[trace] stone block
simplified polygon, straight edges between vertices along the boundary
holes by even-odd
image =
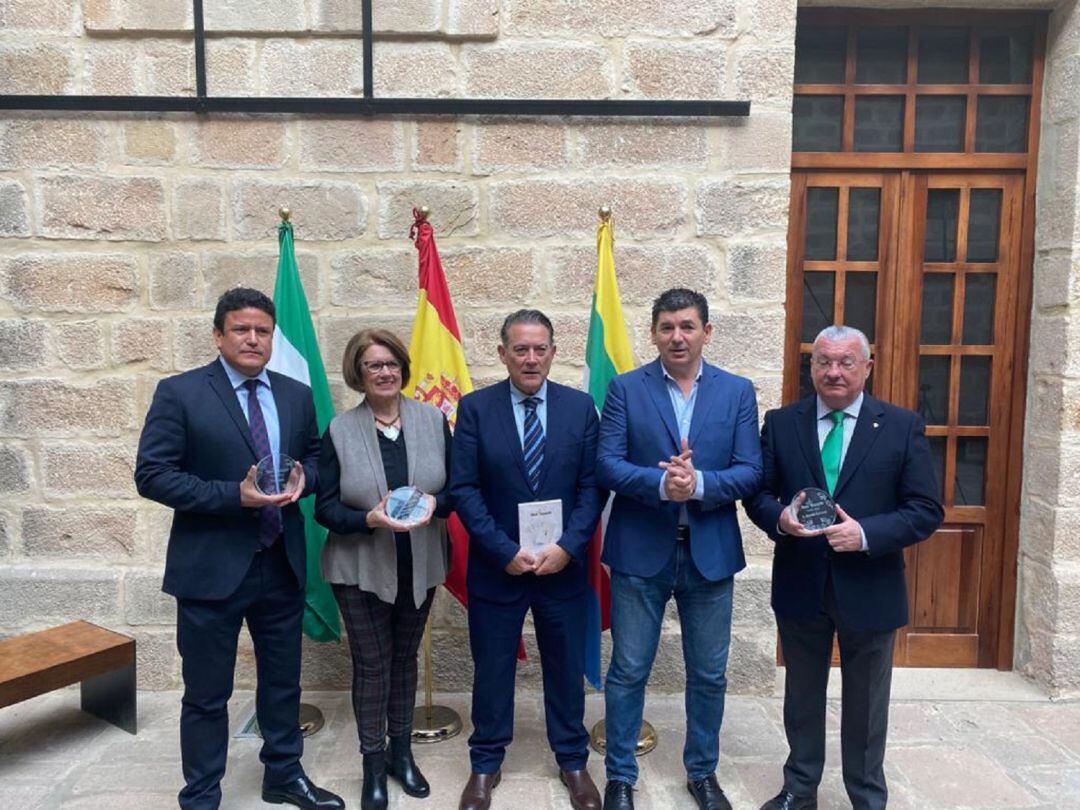
[[[407,344],[411,338],[415,306],[397,311],[383,311],[363,316],[349,317],[325,315],[319,318],[317,328],[319,333],[318,340],[326,368],[335,370],[340,369],[345,347],[350,339],[363,328],[385,328],[393,332]]]
[[[374,92],[377,97],[445,97],[457,94],[459,69],[454,54],[447,43],[399,43],[387,42],[374,50]]]
[[[173,195],[172,218],[173,232],[175,239],[208,240],[225,240],[226,233],[225,182],[212,176],[178,180]]]
[[[152,256],[150,261],[149,276],[149,304],[151,309],[160,310],[192,309],[198,306],[199,297],[197,292],[199,288],[197,264],[197,259],[194,254],[178,253],[166,253]]]
[[[41,221],[40,232],[46,237],[66,239],[104,239],[112,241],[161,241],[166,236],[164,187],[161,180],[155,177],[122,177],[61,176],[38,178],[38,206]]]
[[[621,301],[626,306],[649,306],[661,291],[674,287],[687,287],[701,291],[708,296],[715,286],[717,271],[715,258],[708,248],[699,244],[672,244],[651,246],[624,244],[618,239],[621,222],[616,218],[615,266]],[[552,301],[557,304],[580,305],[591,300],[596,272],[596,250],[590,247],[556,249],[548,254],[547,269]]]
[[[18,311],[37,310],[47,312],[90,312],[95,313],[125,311],[137,302],[137,275],[135,258],[122,254],[68,254],[24,254],[0,261],[0,289],[5,300]]]
[[[9,558],[13,551],[13,543],[18,534],[14,524],[14,520],[11,515],[0,512],[0,559]]]
[[[324,181],[289,181],[277,182],[250,179],[234,181],[232,202],[233,232],[235,238],[260,241],[275,239],[279,219],[276,212],[284,205],[292,210],[292,221],[304,241],[333,241],[360,237],[366,232],[368,211],[367,202],[361,191],[352,183]]]
[[[699,183],[697,191],[697,234],[730,237],[750,235],[770,231],[780,234],[786,233],[789,201],[789,183],[787,177],[778,179],[749,180],[736,178],[725,180],[704,180]]]
[[[461,171],[463,166],[462,158],[461,139],[462,125],[458,120],[449,121],[434,119],[421,119],[414,122],[413,135],[412,160],[414,168],[424,170]]]
[[[577,160],[581,167],[588,170],[608,167],[705,169],[710,157],[705,128],[699,125],[672,122],[664,123],[637,123],[633,124],[621,123],[581,126],[580,131],[580,152]]]
[[[686,223],[687,190],[681,181],[610,177],[599,180],[515,180],[492,183],[490,187],[490,229],[495,234],[528,237],[586,237],[595,234],[598,206],[609,204],[619,218],[619,234],[632,237],[669,236],[679,230]]]
[[[750,15],[748,27],[751,32],[763,34],[775,34],[778,36],[766,38],[793,42],[796,23],[797,0],[758,0],[754,3],[748,5]]]
[[[138,318],[124,320],[114,324],[111,331],[111,355],[114,364],[145,364],[153,368],[163,370],[170,368],[171,353],[170,342],[170,322],[163,318]]]
[[[0,565],[0,589],[4,594],[4,599],[0,600],[0,625],[8,631],[20,628],[41,628],[70,621],[76,616],[90,621],[109,622],[119,618],[120,608],[119,587],[121,574],[117,569],[83,567],[45,568],[35,563],[31,565]]]
[[[4,76],[4,92],[12,94],[62,94],[72,92],[75,82],[75,65],[72,51],[63,47],[47,44],[26,45],[4,44],[0,46],[0,75]]]
[[[92,320],[54,322],[51,327],[53,345],[57,356],[65,366],[75,370],[90,370],[104,367],[106,361],[104,324],[100,321]]]
[[[385,181],[377,184],[379,203],[379,237],[383,239],[405,239],[414,220],[412,210],[422,205],[428,205],[431,210],[430,221],[438,240],[453,236],[474,236],[478,233],[479,195],[476,185],[455,181]]]
[[[758,402],[759,417],[763,418],[765,411],[781,407],[783,403],[782,396],[783,378],[779,376],[764,376],[754,373],[753,380]],[[771,541],[767,553],[772,554]]]
[[[176,610],[175,598],[162,592],[162,571],[157,568],[136,567],[124,570],[122,585],[122,592],[124,619],[127,624],[132,626],[159,625],[171,626],[175,624]]]
[[[23,318],[0,319],[0,371],[23,371],[39,368],[47,364],[48,353],[48,328],[45,320],[31,320]]]
[[[451,37],[486,39],[494,39],[499,33],[499,5],[497,0],[448,0],[444,32]]]
[[[42,168],[102,168],[106,157],[106,130],[104,122],[63,118],[28,118],[24,119],[10,119],[0,123],[0,169]]]
[[[771,103],[789,110],[793,93],[794,63],[794,47],[746,47],[738,50],[734,56],[733,98],[749,100],[753,103]]]
[[[125,628],[125,634],[133,636],[136,641],[136,662],[137,684],[139,690],[168,690],[177,688],[181,685],[180,670],[180,659],[175,640],[175,632],[171,629],[157,632],[138,629]],[[140,798],[133,804],[131,808],[151,806],[150,802],[157,802],[160,797],[154,796],[147,801]],[[130,791],[125,789],[124,794],[131,797]],[[103,794],[95,794],[95,798],[103,798]]]
[[[534,171],[564,168],[568,161],[567,128],[563,125],[541,120],[487,121],[473,127],[474,139],[472,162],[474,173],[483,174],[492,174],[504,171]]]
[[[42,471],[42,486],[46,497],[95,496],[102,498],[132,498],[137,495],[133,481],[136,450],[130,443],[118,442],[75,443],[69,442],[48,442],[43,444],[41,451]]]
[[[122,127],[122,139],[125,162],[134,164],[169,165],[175,160],[177,141],[175,127],[168,122],[157,120],[146,119],[126,122]]]
[[[787,254],[786,243],[778,238],[761,240],[733,240],[728,243],[726,261],[728,293],[732,298],[779,303],[784,301],[786,293],[786,276]]]
[[[305,119],[300,120],[300,139],[299,156],[301,169],[318,171],[383,172],[401,172],[404,168],[404,140],[402,122],[385,119],[354,118],[340,119]]]
[[[1069,353],[1071,324],[1067,319],[1059,314],[1045,315],[1037,312],[1032,316],[1031,329],[1031,348],[1029,354],[1031,361],[1031,373],[1049,376],[1063,375],[1070,372],[1073,361]]]
[[[25,447],[6,442],[4,446],[0,447],[0,494],[5,495],[20,494],[30,491],[33,473],[30,455]]]
[[[77,435],[81,433],[111,434],[135,428],[134,407],[134,383],[128,379],[102,378],[89,385],[78,386],[54,379],[35,379],[0,382],[0,433],[9,436]]]
[[[343,634],[341,643],[316,643],[305,637],[303,641],[301,664],[301,685],[306,690],[346,690],[351,687],[352,667],[348,645]],[[253,654],[245,654],[243,663],[244,671],[254,674],[254,665]],[[254,687],[254,680],[251,684],[248,688]]]
[[[774,625],[772,629],[764,628],[755,628],[748,631],[740,627],[733,627],[732,631],[727,671],[729,693],[741,695],[762,695],[771,696],[775,690],[776,670],[776,634]]]
[[[443,5],[440,0],[401,0],[400,2],[376,4],[373,7],[373,30],[381,34],[429,35],[438,33],[442,27]],[[361,23],[360,3],[352,0],[351,18]]]
[[[63,34],[73,34],[75,30],[74,22],[77,5],[69,0],[5,0],[0,6],[0,29],[11,32],[18,31],[30,31]]]
[[[255,41],[245,39],[213,38],[206,41],[207,80],[208,94],[212,96],[258,96],[257,73],[255,68],[257,56]]]
[[[711,100],[723,98],[727,49],[722,43],[705,43],[657,42],[651,41],[630,41],[625,45],[623,59],[623,89],[648,98],[667,98]]]
[[[173,319],[173,365],[179,372],[204,365],[217,357],[218,352],[212,336],[212,315],[208,314],[196,317]]]
[[[283,32],[298,33],[305,30],[306,24],[303,4],[287,0],[266,0],[254,6],[244,0],[218,0],[207,6],[205,13],[205,23],[207,32]]]
[[[750,631],[757,630],[762,631],[775,642],[775,621],[771,605],[771,562],[760,562],[748,561],[748,566],[736,576],[734,589],[732,623],[746,635],[752,635]]]
[[[792,120],[790,112],[763,111],[744,118],[726,119],[718,129],[720,139],[719,164],[726,169],[741,172],[787,172],[791,163],[791,140]]]
[[[535,43],[523,41],[510,45],[464,46],[462,59],[466,93],[473,97],[530,98],[608,98],[613,94],[611,56],[609,51],[599,45]]]
[[[535,255],[530,249],[486,247],[472,248],[453,248],[442,251],[441,257],[455,306],[484,306],[501,305],[509,311],[519,305],[524,306],[536,299],[539,283],[539,275]]]
[[[202,259],[204,284],[201,307],[207,311],[206,324],[211,324],[210,315],[220,296],[228,290],[239,286],[256,288],[272,298],[276,279],[278,254],[274,249],[231,253],[204,253]],[[297,253],[296,258],[302,284],[310,306],[317,309],[321,300],[317,255],[305,251]]]
[[[1056,123],[1076,118],[1080,113],[1080,103],[1074,90],[1080,80],[1080,54],[1074,54],[1069,56],[1059,55],[1048,61],[1047,67],[1044,93],[1046,114],[1048,120]]]
[[[954,806],[958,796],[964,795],[965,802],[973,806],[994,807],[1029,807],[1037,804],[1036,799],[984,754],[961,747],[896,747],[890,754],[890,762],[904,775],[907,782],[914,786],[919,806]]]
[[[83,21],[87,31],[102,32],[135,31],[192,31],[192,5],[171,0],[85,0],[83,12]]]
[[[30,235],[30,224],[28,214],[27,196],[25,188],[18,181],[10,180],[0,180],[0,237],[25,237]]]
[[[506,4],[506,31],[514,35],[548,35],[558,33],[569,33],[575,36],[621,37],[646,31],[655,36],[682,36],[710,34],[725,37],[733,35],[736,27],[736,3],[731,0],[691,0],[682,4],[658,3],[620,3],[616,0],[595,0],[589,3],[581,3],[574,0],[512,0]]]
[[[286,39],[272,39],[264,42],[261,63],[261,86],[266,93],[275,93],[286,87],[293,95],[344,97],[361,95],[363,90],[362,50],[358,42],[321,39],[311,42],[298,42]]]
[[[705,349],[706,358],[726,369],[749,376],[755,376],[765,371],[783,372],[785,317],[781,308],[774,313],[752,313],[722,312],[711,318],[714,324],[714,330],[711,342]]]
[[[90,40],[83,54],[83,91],[88,94],[99,95],[139,95],[138,43],[126,41],[109,41],[103,42]]]
[[[199,120],[195,125],[192,135],[192,163],[196,165],[225,168],[280,168],[289,157],[286,141],[285,121],[279,119],[254,116],[231,116]]]
[[[368,249],[337,252],[331,257],[330,301],[333,305],[349,308],[406,308],[415,304],[418,286],[418,272],[417,255],[415,249]]]
[[[25,508],[22,517],[22,536],[24,553],[31,557],[52,557],[70,559],[85,557],[117,561],[132,555],[135,541],[136,509],[128,507],[115,507],[92,509],[80,506],[63,509],[43,508]]]
[[[1080,259],[1075,259],[1071,254],[1043,253],[1036,254],[1035,261],[1034,274],[1037,281],[1035,285],[1035,307],[1043,311],[1072,305],[1080,295]]]
[[[190,96],[195,94],[196,86],[194,50],[190,42],[171,40],[150,40],[142,43],[144,64],[143,81],[147,93],[151,95],[179,95]]]

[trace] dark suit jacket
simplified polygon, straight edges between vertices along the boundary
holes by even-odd
[[[608,388],[601,425],[597,467],[598,483],[616,493],[605,534],[603,561],[619,573],[645,577],[656,576],[670,558],[675,546],[680,504],[660,499],[659,490],[663,472],[657,464],[680,452],[682,442],[661,364],[658,360],[614,378]],[[704,480],[704,499],[687,501],[692,559],[702,575],[713,582],[729,577],[745,566],[736,502],[758,490],[762,470],[755,395],[751,382],[704,362],[688,439],[695,467]]]
[[[259,546],[258,510],[240,507],[239,483],[258,460],[246,418],[219,358],[206,366],[162,380],[157,386],[139,443],[135,479],[139,494],[175,509],[167,554],[163,590],[182,599],[222,599],[231,595],[240,584]],[[280,424],[280,451],[302,462],[306,474],[305,495],[316,489],[319,439],[311,390],[299,382],[271,371],[269,376]],[[302,589],[306,579],[304,524],[297,503],[282,508],[283,533],[288,559]]]
[[[777,525],[780,513],[803,487],[826,488],[818,441],[815,395],[766,414],[761,435],[765,472],[762,490],[744,503],[752,521],[775,541],[772,584],[772,605],[777,614],[796,619],[810,619],[822,609],[827,574],[831,572],[838,612],[845,626],[855,630],[885,631],[901,627],[909,618],[902,549],[928,538],[944,520],[923,421],[917,414],[866,395],[834,491],[835,501],[863,527],[869,552],[832,552],[824,536],[801,538],[778,534]]]
[[[451,495],[456,510],[470,536],[467,582],[469,593],[496,602],[510,602],[520,597],[527,588],[538,588],[557,599],[582,594],[586,586],[586,552],[607,497],[596,483],[595,473],[598,421],[595,406],[589,394],[549,381],[544,455],[538,495],[533,493],[528,482],[523,453],[512,410],[509,380],[466,395],[460,402],[452,450]],[[564,531],[558,544],[571,555],[571,562],[559,573],[540,577],[530,574],[514,577],[503,570],[519,551],[518,504],[524,502],[561,499]]]

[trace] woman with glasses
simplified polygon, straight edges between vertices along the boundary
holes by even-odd
[[[334,417],[322,441],[315,518],[330,530],[321,561],[322,578],[330,583],[344,619],[353,665],[352,697],[363,761],[362,810],[382,810],[387,807],[387,775],[396,779],[409,796],[426,797],[431,789],[413,760],[410,744],[417,678],[417,653],[436,586],[444,581],[450,561],[443,519],[451,513],[447,488],[451,438],[447,421],[441,410],[401,395],[410,373],[409,355],[400,339],[388,330],[366,329],[353,336],[344,351],[343,374],[347,386],[363,394],[359,405]],[[410,485],[422,491],[426,510],[417,522],[401,523],[387,512],[389,492]]]

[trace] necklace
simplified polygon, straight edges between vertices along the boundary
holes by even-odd
[[[384,436],[391,441],[396,441],[400,433],[400,428],[396,426],[400,419],[400,413],[389,421],[385,421],[373,414],[375,420]]]

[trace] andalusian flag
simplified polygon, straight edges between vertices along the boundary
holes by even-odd
[[[592,397],[598,411],[602,411],[609,383],[614,376],[633,369],[634,361],[622,309],[615,271],[612,224],[609,215],[601,220],[597,233],[597,267],[586,352],[586,364],[583,387]],[[589,547],[588,571],[589,587],[586,623],[586,646],[585,675],[596,690],[602,688],[600,641],[601,633],[610,627],[610,577],[601,564],[602,536],[608,513],[606,509],[604,516]]]
[[[459,399],[473,389],[464,355],[460,334],[443,269],[434,240],[433,228],[422,213],[413,209],[415,220],[410,233],[419,254],[419,298],[410,344],[411,380],[404,390],[405,395],[436,406],[446,415],[451,427],[455,426]],[[468,555],[468,534],[455,513],[446,522],[452,542],[452,567],[444,585],[462,604],[467,604],[466,574]]]
[[[269,369],[290,377],[310,387],[313,395],[319,433],[324,433],[334,415],[334,408],[307,301],[299,275],[295,257],[292,224],[284,220],[279,227],[279,260],[274,295],[276,319],[271,360],[268,365]],[[314,495],[298,501],[304,518],[307,552],[307,575],[303,632],[315,641],[340,640],[339,612],[330,587],[321,579],[320,558],[328,531],[314,520]]]

